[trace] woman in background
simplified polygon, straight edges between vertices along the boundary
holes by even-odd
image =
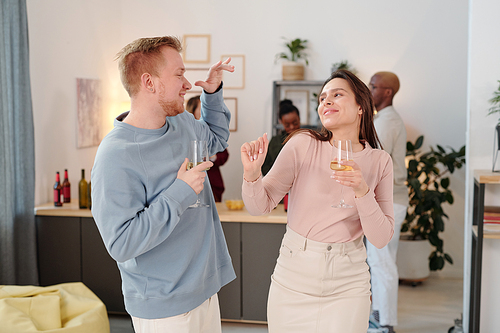
[[[226,163],[229,154],[226,148],[224,151],[220,152],[215,155],[210,157],[210,161],[212,161],[213,165],[207,172],[207,173],[215,200],[217,202],[222,202],[222,195],[225,189],[224,184],[221,173],[219,167]],[[201,110],[200,95],[192,97],[188,100],[186,106],[186,110],[194,115],[195,119],[199,120],[201,117]]]
[[[295,105],[294,106],[291,100],[286,99],[279,102],[279,111],[278,115],[280,124],[283,126],[284,130],[271,138],[270,142],[269,142],[267,154],[261,169],[264,177],[268,173],[281,150],[287,137],[295,130],[300,129],[300,116],[299,111]]]
[[[373,124],[373,101],[369,88],[349,71],[339,70],[331,74],[323,86],[319,98],[318,114],[323,126],[321,132],[305,129],[298,130],[291,135],[281,151],[269,173],[263,178],[261,174],[261,167],[266,155],[268,144],[267,135],[241,145],[241,157],[244,169],[242,194],[246,209],[254,216],[269,213],[289,191],[289,200],[287,230],[283,239],[279,257],[271,281],[268,302],[268,325],[270,333],[314,332],[343,333],[367,333],[370,309],[370,277],[363,240],[364,235],[372,244],[380,248],[386,245],[392,237],[394,223],[392,199],[392,162],[389,154],[376,148],[380,146]],[[346,139],[352,142],[353,160],[340,163],[352,167],[353,171],[331,171],[330,166],[334,139]],[[353,208],[333,208],[340,200],[342,186],[345,202]]]

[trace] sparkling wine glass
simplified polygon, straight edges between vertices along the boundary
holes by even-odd
[[[189,161],[187,167],[188,170],[204,162],[209,161],[209,155],[208,150],[207,141],[194,140],[190,142],[189,149],[188,157]],[[188,206],[191,208],[206,207],[211,207],[207,204],[201,202],[200,198],[201,192],[198,195],[197,201],[192,205]]]
[[[333,140],[332,154],[332,158],[330,164],[330,168],[335,171],[352,171],[352,167],[350,166],[339,164],[340,161],[346,161],[353,160],[352,155],[352,145],[350,140],[337,140]],[[333,208],[353,208],[353,206],[346,204],[344,200],[343,190],[344,186],[341,184],[341,198],[340,203],[336,205],[332,205]]]

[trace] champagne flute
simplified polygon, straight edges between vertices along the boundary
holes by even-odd
[[[194,140],[190,142],[189,149],[188,157],[189,161],[187,167],[188,170],[204,162],[209,161],[209,155],[208,150],[207,141]],[[207,204],[201,202],[200,197],[201,191],[198,195],[197,201],[192,205],[188,206],[191,208],[206,207],[211,207]]]
[[[353,160],[352,155],[352,145],[350,140],[337,140],[333,140],[332,154],[332,158],[330,164],[330,168],[335,171],[352,171],[352,167],[350,166],[339,164],[340,161],[346,161]],[[341,199],[339,205],[332,205],[333,208],[353,208],[353,206],[346,204],[344,200],[343,190],[344,186],[341,184]]]

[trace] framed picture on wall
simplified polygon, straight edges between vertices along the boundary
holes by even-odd
[[[226,106],[227,106],[231,113],[231,118],[229,126],[229,131],[233,132],[237,131],[237,98],[233,97],[224,97],[224,101]]]
[[[102,109],[102,100],[101,81],[98,79],[89,79],[77,78],[77,148],[82,148],[98,146],[101,140],[101,132],[100,128]]]
[[[205,64],[210,62],[211,42],[211,36],[208,34],[188,34],[183,36],[182,45],[183,43],[183,59],[184,63],[201,63]]]
[[[309,90],[302,90],[290,89],[285,91],[285,99],[289,99],[296,106],[299,111],[300,115],[300,120],[302,124],[309,124]]]
[[[235,69],[233,73],[228,72],[224,70],[223,75],[224,89],[244,89],[245,85],[245,55],[222,55],[221,58],[222,61],[226,60],[229,56],[231,59],[230,65],[234,65]]]
[[[190,91],[188,92],[197,92],[201,95],[202,89],[202,88],[194,85],[195,82],[201,80],[206,80],[209,68],[186,68],[186,70],[184,74],[185,78],[191,83],[192,87]]]

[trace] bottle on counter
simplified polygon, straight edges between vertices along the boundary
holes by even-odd
[[[56,180],[53,188],[54,192],[54,206],[61,206],[63,205],[62,194],[62,187],[60,181],[60,176],[59,172],[56,172]]]
[[[64,178],[62,185],[63,201],[65,203],[70,203],[71,201],[71,192],[70,183],[68,179],[68,173],[67,169],[65,169]]]
[[[79,207],[80,209],[84,209],[88,208],[88,185],[86,180],[85,179],[85,171],[86,170],[82,169],[82,177],[79,183]]]

